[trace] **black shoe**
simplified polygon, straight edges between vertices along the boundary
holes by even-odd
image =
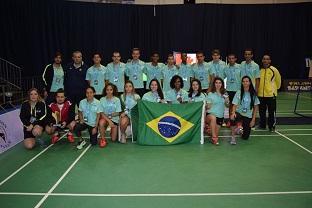
[[[275,132],[275,127],[271,127],[273,128],[269,128],[269,131],[273,133]]]

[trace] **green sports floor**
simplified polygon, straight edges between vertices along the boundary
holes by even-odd
[[[220,146],[214,146],[209,143],[201,144],[185,144],[169,146],[141,146],[130,142],[124,145],[110,142],[107,148],[92,147],[88,146],[80,151],[76,150],[74,145],[67,143],[65,138],[58,143],[44,148],[38,147],[31,151],[25,150],[21,144],[0,155],[0,208],[44,207],[63,208],[76,207],[118,207],[149,208],[176,207],[183,208],[196,207],[267,208],[310,208],[312,204],[312,124],[304,125],[278,125],[276,133],[260,130],[254,130],[249,141],[238,140],[237,146],[231,146],[228,142],[229,129],[223,126]],[[293,112],[295,94],[283,93],[278,97],[278,110],[277,115],[281,117],[298,117]],[[300,98],[299,110],[306,115],[312,115],[312,98],[309,93]]]

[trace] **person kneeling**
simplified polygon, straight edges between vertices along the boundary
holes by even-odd
[[[75,106],[68,100],[66,100],[65,93],[63,89],[58,89],[56,93],[56,102],[51,103],[49,106],[52,112],[52,116],[53,116],[55,120],[55,124],[53,125],[53,129],[54,133],[50,141],[54,144],[58,141],[60,137],[59,136],[60,133],[65,131],[66,128],[70,130],[67,134],[67,138],[70,143],[74,143],[74,138],[72,133],[74,128],[76,124],[75,117]]]
[[[98,135],[97,127],[99,122],[100,112],[100,102],[95,97],[94,99],[95,89],[92,87],[87,87],[86,92],[86,98],[80,101],[79,106],[78,112],[79,118],[79,123],[76,124],[74,128],[74,133],[80,138],[77,147],[77,149],[82,149],[86,142],[82,137],[81,132],[82,131],[86,129],[88,129],[88,130],[90,137],[90,141],[91,145],[96,145],[97,143],[97,133]]]
[[[231,121],[231,125],[232,135],[230,143],[234,145],[236,144],[235,134],[241,134],[243,140],[247,140],[250,135],[251,129],[255,124],[256,114],[258,109],[259,101],[252,83],[250,77],[244,76],[242,79],[241,90],[236,92],[233,101],[233,109],[230,117]],[[237,126],[238,122],[242,122],[242,127]]]
[[[20,114],[20,118],[23,124],[24,128],[24,145],[26,149],[33,149],[36,143],[36,139],[37,137],[39,142],[44,143],[43,141],[39,139],[45,129],[47,134],[52,134],[53,130],[50,124],[53,123],[50,109],[46,105],[42,100],[37,89],[35,88],[31,88],[28,93],[29,99],[22,103]]]

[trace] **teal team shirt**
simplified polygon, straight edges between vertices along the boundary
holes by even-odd
[[[59,89],[61,88],[64,89],[64,72],[62,67],[61,66],[58,68],[54,67],[53,66],[54,74],[50,90],[50,92],[55,92]]]
[[[212,68],[209,68],[208,63],[204,62],[205,63],[199,64],[197,63],[192,65],[193,72],[196,79],[200,80],[202,87],[202,89],[208,89],[210,84],[209,77],[209,76],[214,74],[214,72]]]
[[[242,61],[241,64],[241,78],[245,76],[249,76],[250,77],[252,81],[254,86],[255,86],[255,80],[258,78],[260,78],[260,72],[259,65],[253,61],[252,61],[248,64],[247,65],[246,61]]]
[[[208,62],[208,66],[211,73],[212,72],[215,77],[219,77],[223,79],[224,79],[225,75],[224,77],[224,70],[226,66],[225,62],[221,60],[220,60],[216,62],[212,61]]]
[[[106,68],[106,80],[107,80],[111,83],[112,83],[117,86],[118,92],[123,92],[124,90],[125,78],[125,74],[126,64],[125,64],[121,62],[117,64],[115,64],[112,62],[108,64]]]
[[[162,63],[157,63],[157,65],[155,66],[150,62],[151,63],[146,63],[145,67],[143,72],[145,73],[147,77],[146,88],[147,89],[149,89],[149,85],[151,80],[153,79],[157,79],[159,82],[160,84],[163,77],[162,70],[165,65]]]
[[[253,110],[254,107],[251,109],[250,110],[251,98],[250,93],[248,92],[244,92],[244,96],[242,100],[241,99],[241,93],[240,91],[241,90],[237,91],[233,99],[233,100],[232,104],[237,105],[236,113],[237,112],[243,116],[250,118],[252,118],[252,114]],[[260,104],[258,97],[255,95],[252,99],[254,99],[254,106],[258,105]]]
[[[105,96],[100,99],[100,103],[101,111],[102,112],[106,115],[108,115],[114,113],[119,113],[123,110],[121,110],[121,106],[120,99],[116,97],[111,97],[113,98],[109,99]],[[119,115],[116,115],[111,118],[112,121],[116,123],[119,123]]]
[[[131,117],[131,111],[130,111],[137,103],[140,98],[141,97],[137,94],[133,94],[129,95],[122,94],[120,98],[122,103],[123,111],[127,112],[130,119]]]
[[[180,104],[180,103],[177,99],[179,98],[177,97],[182,97],[182,102],[188,102],[188,95],[187,91],[186,91],[182,89],[181,88],[179,92],[178,92],[174,89],[172,89],[168,91],[165,94],[165,100],[171,102],[173,104]]]
[[[209,92],[206,100],[208,105],[209,103],[211,106],[207,113],[209,113],[217,117],[218,118],[223,118],[224,116],[225,105],[225,101],[222,95],[221,95],[216,92]]]
[[[86,77],[85,79],[90,81],[90,85],[95,88],[96,94],[97,95],[101,95],[105,86],[105,76],[106,68],[102,65],[101,65],[98,67],[97,67],[94,65],[87,70]]]
[[[235,91],[240,90],[241,84],[241,68],[239,64],[235,63],[233,66],[229,65],[226,66],[224,70],[225,78],[227,79],[226,86],[226,90],[228,91],[232,91],[237,92]]]
[[[202,92],[199,96],[195,96],[197,95],[193,93],[191,97],[189,97],[189,102],[201,102],[206,100],[206,95],[203,93]]]
[[[170,84],[170,82],[172,78],[174,75],[178,75],[179,72],[176,66],[173,65],[172,67],[168,67],[168,65],[165,65],[162,71],[163,77],[163,92],[169,91],[171,89]]]
[[[157,92],[153,93],[152,91],[145,93],[142,98],[142,100],[145,100],[151,102],[160,102],[160,98]]]
[[[144,62],[140,60],[136,61],[130,60],[126,65],[126,74],[129,78],[129,80],[133,82],[134,88],[137,89],[144,88],[143,79],[143,72],[145,67],[145,63]]]
[[[81,100],[79,104],[79,111],[82,112],[84,120],[86,124],[92,127],[95,127],[96,123],[97,114],[101,112],[100,103],[100,101],[94,98],[92,102],[88,102],[86,98],[82,100]]]
[[[194,75],[191,65],[187,64],[185,64],[181,63],[179,66],[179,70],[178,75],[182,77],[184,85],[183,89],[187,91],[189,91],[190,87],[190,83],[191,79]]]

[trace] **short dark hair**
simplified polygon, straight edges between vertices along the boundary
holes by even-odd
[[[212,49],[211,55],[216,54],[220,55],[220,50],[218,49],[214,49],[213,51]]]
[[[198,51],[197,50],[196,55],[202,54],[204,57],[205,55],[203,51]]]
[[[235,56],[233,57],[237,58],[235,54],[234,53],[230,53],[229,52],[228,57],[231,56]]]
[[[104,97],[105,96],[108,94],[106,94],[106,90],[108,86],[111,86],[113,90],[113,96],[117,97],[118,95],[118,91],[116,85],[112,84],[113,83],[108,83],[104,88],[102,93]]]
[[[153,56],[157,54],[159,56],[160,55],[159,52],[155,51],[153,51],[151,55],[152,56]]]
[[[56,97],[58,93],[63,93],[65,96],[65,92],[63,88],[59,88],[56,92],[55,95]]]
[[[132,48],[132,53],[135,51],[139,51],[140,53],[140,49],[135,47],[136,48]]]
[[[175,88],[175,83],[177,79],[180,79],[181,84],[181,88],[185,87],[184,86],[183,80],[181,76],[177,75],[175,75],[171,78],[170,82],[170,86],[172,89]]]
[[[101,59],[102,57],[101,53],[97,52],[93,53],[93,57],[96,55],[98,55]]]
[[[244,50],[244,54],[246,51],[250,51],[253,56],[253,49],[249,48],[247,48]]]

